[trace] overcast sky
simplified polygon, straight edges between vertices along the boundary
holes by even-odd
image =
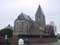
[[[34,20],[34,19],[36,12],[36,11],[37,10],[39,3],[45,15],[46,19],[46,24],[48,24],[52,21],[54,21],[54,22],[57,27],[57,32],[60,33],[60,19],[59,21],[60,17],[60,0],[0,0],[0,29],[3,28],[9,24],[11,24],[13,26],[14,25],[14,21],[21,12],[22,12],[28,15]]]

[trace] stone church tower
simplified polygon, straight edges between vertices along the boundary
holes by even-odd
[[[35,20],[37,24],[38,24],[40,29],[45,30],[45,17],[40,6],[39,4],[39,6],[35,16]]]

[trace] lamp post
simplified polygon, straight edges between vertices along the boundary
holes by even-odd
[[[7,35],[5,35],[6,45],[8,45],[8,40]]]

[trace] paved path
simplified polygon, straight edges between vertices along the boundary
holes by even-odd
[[[58,42],[51,43],[45,44],[31,44],[34,45],[60,45],[60,40],[58,40]]]

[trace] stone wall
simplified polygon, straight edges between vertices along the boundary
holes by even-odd
[[[57,38],[30,38],[29,40],[30,44],[37,44],[46,43],[50,43],[58,41],[57,40]]]
[[[30,21],[22,20],[16,20],[15,24],[14,25],[15,32],[20,32],[25,33],[29,33],[30,28],[32,23],[28,22]]]
[[[53,38],[47,37],[43,38],[45,37],[26,37],[25,36],[24,41],[26,41],[25,44],[31,44],[29,45],[34,44],[36,44],[47,43],[57,42],[57,38],[51,37]],[[9,42],[13,45],[18,45],[18,40],[21,38],[15,35],[13,37],[8,39]],[[26,39],[27,39],[28,40],[26,40]]]

